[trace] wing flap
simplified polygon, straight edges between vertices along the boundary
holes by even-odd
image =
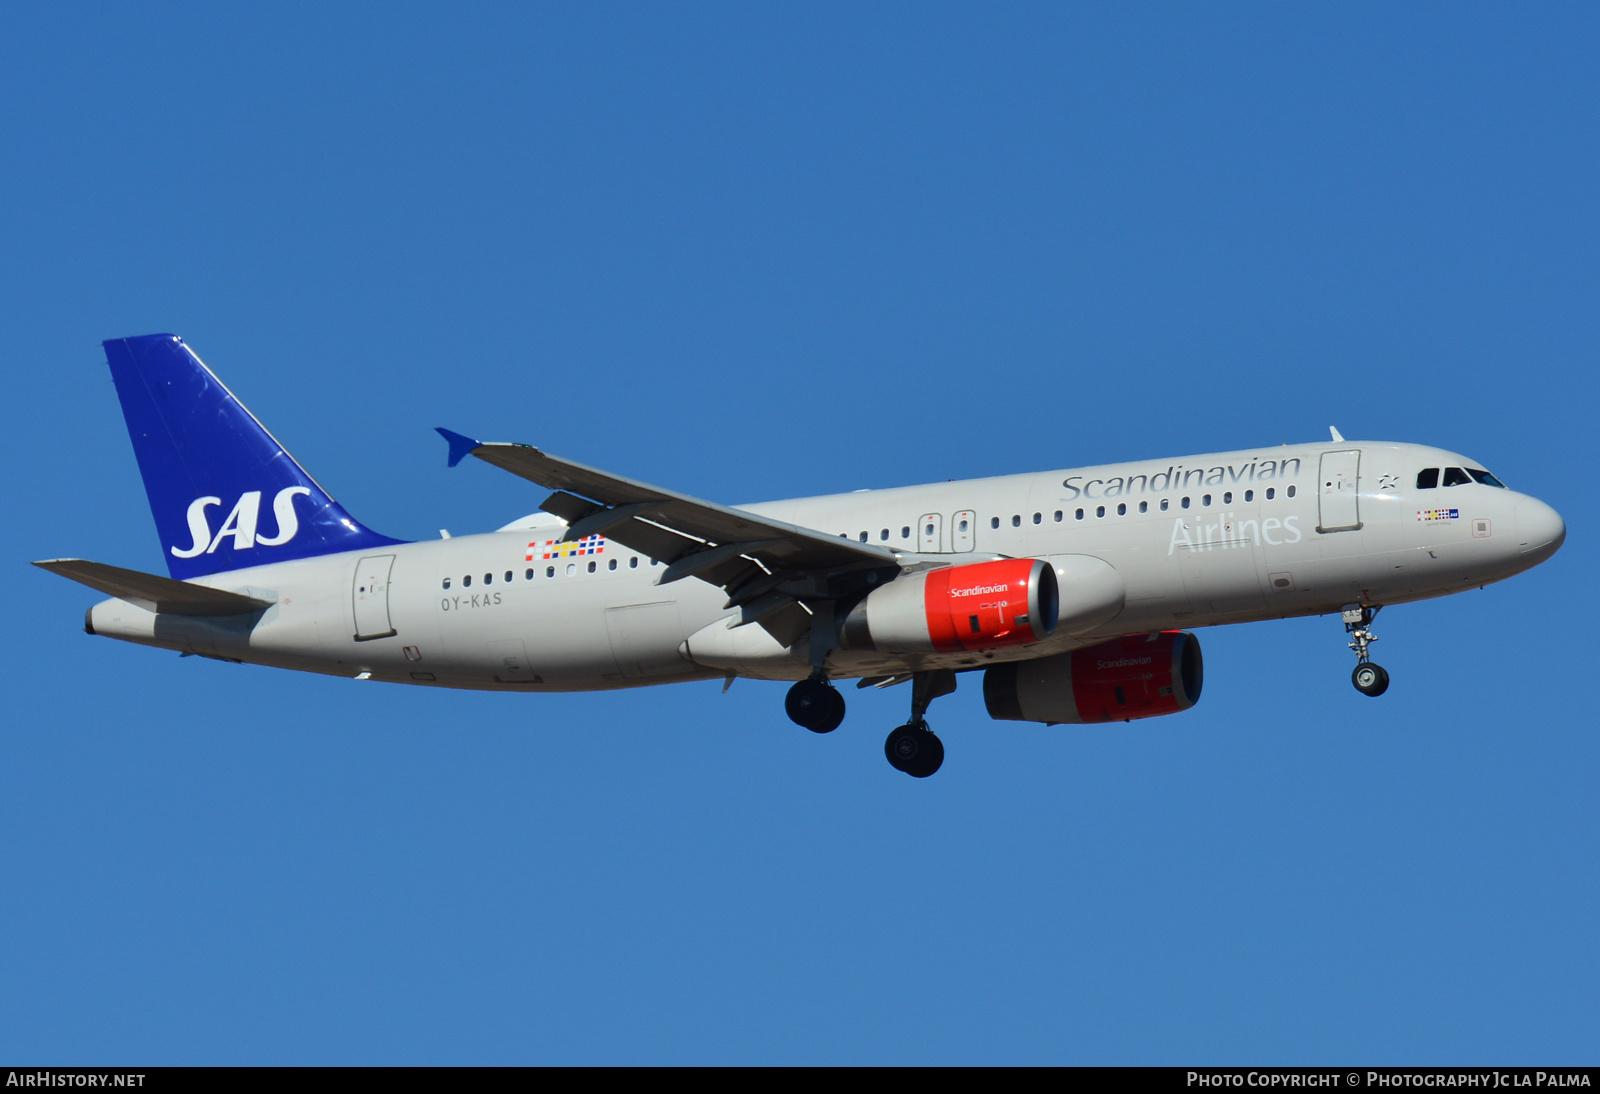
[[[159,613],[194,616],[227,616],[251,613],[271,606],[271,602],[236,593],[81,559],[38,560],[34,565],[109,595]]]

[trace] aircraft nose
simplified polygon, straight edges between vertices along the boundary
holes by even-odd
[[[1566,529],[1563,519],[1552,507],[1534,498],[1524,497],[1518,500],[1515,512],[1515,523],[1520,554],[1525,557],[1532,555],[1539,556],[1533,561],[1540,561],[1554,554],[1564,542]]]

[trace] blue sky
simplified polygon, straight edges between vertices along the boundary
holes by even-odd
[[[1600,1047],[1593,548],[1600,18],[1592,6],[434,6],[10,6],[0,17],[0,329],[5,333],[9,696],[0,753],[0,1057],[33,1062],[1501,1062],[1593,1062]],[[396,537],[486,530],[534,509],[542,494],[483,464],[448,470],[435,425],[548,450],[727,503],[1076,465],[1345,436],[1428,442],[1458,450],[1563,510],[1570,538],[1551,562],[1506,584],[1383,613],[1376,652],[1395,683],[1377,702],[1356,694],[1337,618],[1205,630],[1205,700],[1185,715],[1124,726],[1050,729],[987,720],[973,679],[930,712],[949,754],[938,777],[913,782],[887,768],[880,746],[910,697],[852,692],[845,727],[821,739],[786,722],[781,685],[739,682],[564,697],[398,689],[182,658],[83,635],[91,594],[26,562],[73,555],[160,572],[158,546],[99,340],[157,330],[179,332],[352,513]]]

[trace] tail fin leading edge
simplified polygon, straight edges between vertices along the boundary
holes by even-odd
[[[366,529],[336,503],[176,335],[156,334],[103,342],[171,576],[180,580],[261,564],[401,543]]]

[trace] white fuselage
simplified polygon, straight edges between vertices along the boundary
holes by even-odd
[[[1126,634],[1332,612],[1350,603],[1391,604],[1438,596],[1510,577],[1550,556],[1564,533],[1559,515],[1531,496],[1479,483],[1418,490],[1421,468],[1476,465],[1453,453],[1410,444],[1347,442],[1248,451],[813,497],[743,507],[786,522],[890,547],[908,562],[966,562],[998,557],[1092,556],[1109,564],[1121,581],[1121,608],[1086,629],[1060,629],[1045,642],[1001,651],[917,656],[833,650],[827,668],[840,678],[938,667],[969,668],[1000,660],[1040,656]],[[260,614],[223,618],[157,615],[118,599],[91,608],[87,625],[96,634],[202,655],[316,672],[448,687],[536,691],[607,689],[733,674],[799,680],[810,670],[805,640],[786,650],[757,625],[736,627],[723,590],[693,578],[658,586],[663,567],[616,543],[558,543],[566,525],[542,512],[493,533],[398,545],[375,552],[330,555],[216,574],[200,583],[274,602]]]

